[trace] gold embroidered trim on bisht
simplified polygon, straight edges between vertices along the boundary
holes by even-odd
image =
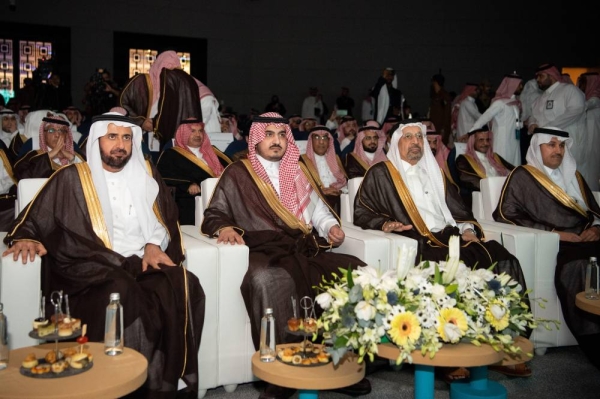
[[[323,185],[318,170],[314,164],[309,157],[305,154],[301,155],[301,157],[302,161],[303,159],[304,164],[307,169],[309,173],[316,183],[318,187],[322,187]]]
[[[173,146],[172,149],[185,158],[200,168],[207,173],[212,177],[216,177],[215,174],[208,164],[196,156],[185,149],[177,146]]]
[[[419,212],[413,200],[411,195],[400,174],[391,161],[384,161],[397,192],[413,223],[413,226],[416,228],[420,235],[425,236],[434,243],[442,247],[448,247],[439,241],[431,232],[426,225]]]
[[[524,168],[553,196],[563,205],[574,210],[582,215],[587,218],[587,212],[578,204],[561,188],[557,185],[541,171],[533,166],[529,165],[523,165]]]
[[[349,153],[348,155],[353,157],[361,166],[362,167],[367,171],[370,167],[366,162],[357,156],[353,153]]]
[[[242,162],[248,171],[250,175],[269,205],[277,215],[279,217],[291,228],[299,229],[305,234],[309,234],[312,230],[310,225],[308,225],[291,213],[288,209],[284,207],[272,186],[264,181],[257,175],[248,159],[242,160]]]
[[[339,216],[331,207],[320,191],[316,181],[311,174],[307,168],[305,164],[299,163],[300,167],[302,171],[311,185],[314,191],[326,206],[327,206],[331,213],[337,220],[339,225],[341,226],[341,220]]]
[[[476,174],[482,179],[487,177],[485,170],[482,170],[480,166],[477,163],[472,157],[465,154],[463,154],[463,155],[473,169]]]
[[[74,165],[76,166],[79,176],[83,192],[93,229],[95,233],[102,241],[107,248],[112,249],[112,245],[109,236],[102,209],[100,201],[92,178],[91,171],[87,163],[79,163]]]
[[[7,173],[15,185],[16,183],[17,185],[17,180],[15,179],[14,174],[12,167],[4,150],[0,150],[0,159],[2,162]]]
[[[164,227],[170,240],[172,239],[169,229],[162,216],[158,205],[158,194],[157,197],[154,202],[153,205],[153,209],[154,213],[157,218],[158,222]],[[154,178],[152,171],[151,162],[148,160],[146,160],[146,166],[149,174],[151,178]]]

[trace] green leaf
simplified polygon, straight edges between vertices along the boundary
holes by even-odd
[[[458,290],[458,284],[456,283],[452,284],[451,284],[445,287],[445,290],[446,294],[451,294]]]
[[[349,289],[351,289],[354,285],[352,274],[352,272],[351,268],[347,268],[349,269],[346,269],[346,276],[348,284]]]

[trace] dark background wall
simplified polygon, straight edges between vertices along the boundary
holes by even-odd
[[[15,11],[10,11],[7,0],[0,1],[0,38],[6,22],[43,25],[50,31],[56,26],[70,28],[70,83],[76,104],[83,96],[83,86],[97,67],[114,68],[115,31],[194,39],[206,39],[206,60],[192,59],[192,64],[201,63],[205,81],[219,99],[239,112],[248,112],[251,106],[262,110],[273,94],[278,94],[290,113],[299,111],[309,86],[319,86],[326,102],[331,108],[342,86],[348,86],[359,108],[361,100],[384,68],[389,66],[397,69],[399,86],[414,109],[423,115],[427,113],[430,77],[440,69],[446,78],[446,90],[460,92],[465,82],[489,78],[495,88],[504,74],[516,71],[528,80],[540,63],[551,62],[560,67],[599,67],[600,53],[597,49],[596,15],[571,2],[554,5],[545,2],[467,1],[422,1],[315,0],[293,1],[258,0],[144,0],[67,1],[15,0]]]

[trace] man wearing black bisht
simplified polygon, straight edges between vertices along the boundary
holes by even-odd
[[[571,153],[572,140],[568,133],[551,127],[534,129],[526,158],[527,165],[519,166],[507,177],[498,206],[493,215],[496,221],[558,233],[560,237],[560,243],[555,274],[555,286],[566,323],[586,355],[595,366],[600,368],[600,316],[594,315],[578,308],[575,304],[576,294],[585,290],[584,280],[586,267],[590,257],[600,258],[600,208],[584,178],[576,169],[576,161]]]
[[[315,298],[317,293],[314,287],[319,285],[323,278],[330,280],[333,273],[339,273],[339,268],[354,268],[366,264],[354,256],[330,252],[331,247],[341,245],[345,237],[338,217],[329,210],[319,189],[299,161],[299,150],[295,143],[287,119],[276,113],[266,113],[254,118],[250,129],[248,158],[234,163],[227,167],[221,176],[204,215],[201,232],[217,239],[217,243],[245,244],[250,248],[249,267],[241,284],[241,291],[250,320],[253,343],[258,351],[260,339],[260,322],[266,308],[272,307],[276,325],[276,341],[279,345],[297,337],[285,333],[288,319],[293,316],[291,297],[300,298],[305,296]],[[288,398],[294,394],[294,390],[269,384],[260,399]],[[358,384],[338,391],[355,395],[366,395],[371,391],[370,383],[365,379]],[[316,317],[320,316],[322,308],[315,306]]]
[[[388,232],[394,232],[418,240],[417,260],[443,261],[447,259],[449,238],[454,235],[461,238],[460,258],[469,267],[488,268],[495,263],[493,271],[499,274],[505,272],[520,284],[524,293],[526,289],[525,279],[518,260],[496,241],[486,241],[481,228],[476,221],[470,209],[466,207],[455,187],[445,177],[425,140],[426,126],[420,121],[409,120],[401,122],[393,134],[387,156],[390,161],[380,162],[370,167],[366,173],[355,200],[354,209],[354,224],[363,228]],[[514,376],[531,376],[531,370],[524,363],[514,366],[494,366],[494,370]]]
[[[92,125],[87,145],[88,161],[66,166],[57,171],[13,224],[3,242],[10,247],[3,254],[26,262],[37,254],[42,257],[42,289],[47,299],[53,290],[60,290],[69,295],[71,313],[84,320],[90,341],[101,342],[104,337],[104,314],[111,292],[120,293],[124,314],[124,340],[127,346],[141,352],[148,359],[148,377],[138,396],[156,398],[176,398],[179,378],[186,383],[188,391],[197,393],[199,380],[197,359],[204,318],[205,295],[197,278],[183,267],[184,253],[177,221],[177,210],[169,190],[152,164],[144,159],[141,149],[141,129],[119,113],[108,113],[97,117]]]

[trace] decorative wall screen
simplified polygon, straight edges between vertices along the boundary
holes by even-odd
[[[129,49],[129,78],[140,73],[147,73],[154,62],[158,54],[158,50],[145,49]],[[177,52],[177,54],[180,58],[182,67],[184,71],[190,74],[190,53],[186,52]]]
[[[33,71],[35,71],[38,67],[39,60],[50,60],[52,57],[52,43],[35,41],[19,41],[19,46],[20,50],[19,55],[19,79],[20,83],[19,87],[24,87],[24,78],[32,78]]]
[[[13,41],[9,39],[0,39],[0,95],[4,96],[5,104],[10,98],[14,97],[14,80],[13,57]]]

